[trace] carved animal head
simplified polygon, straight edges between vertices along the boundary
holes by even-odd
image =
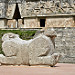
[[[19,35],[12,33],[7,33],[3,35],[2,40],[3,42],[7,40],[16,39],[14,38],[19,38]]]

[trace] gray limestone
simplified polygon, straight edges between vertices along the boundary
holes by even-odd
[[[2,39],[3,43],[2,42],[2,47],[4,54],[3,56],[1,53],[0,58],[0,62],[1,64],[12,65],[46,65],[53,66],[58,62],[61,55],[60,53],[54,53],[54,46],[50,38],[42,34],[39,35],[35,38],[28,41],[20,39],[18,35],[16,34],[10,33],[6,33],[8,34],[4,34]]]
[[[59,28],[59,27],[55,27],[55,28],[45,28],[39,31],[37,31],[37,33],[35,34],[35,37],[37,37],[37,35],[39,35],[40,33],[45,33],[45,35],[50,35],[51,33],[53,33],[54,36],[56,34],[56,37],[52,37],[52,39],[51,39],[53,41],[55,49],[54,52],[57,53],[59,52],[59,53],[64,53],[65,54],[65,57],[60,59],[60,61],[59,62],[61,62],[61,63],[75,63],[75,28],[74,27],[61,27]],[[54,34],[53,32],[55,32]],[[50,38],[51,38],[51,35]],[[52,31],[54,31],[52,32]],[[51,31],[52,30],[52,31]]]
[[[64,28],[66,27],[60,27],[62,28],[56,27],[58,28],[53,28],[54,31],[57,35],[54,40],[55,50],[54,52],[58,53],[58,52],[62,53],[62,51],[65,55],[65,57],[64,58],[60,58],[62,59],[58,62],[62,62],[63,64],[63,62],[68,63],[75,63],[75,28],[73,27],[68,27]],[[47,28],[49,29],[45,29],[43,32],[45,31],[47,35],[47,32],[51,31],[52,28]]]

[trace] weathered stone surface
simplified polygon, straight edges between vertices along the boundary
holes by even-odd
[[[57,33],[57,37],[55,39],[55,52],[62,52],[67,55],[66,56],[63,60],[63,57],[60,61],[60,62],[71,63],[75,63],[75,28],[73,28],[69,27],[71,28],[67,27],[65,28],[54,28],[54,29]]]
[[[6,28],[7,27],[6,22],[7,24],[7,20],[5,19],[0,19],[0,28]]]
[[[37,32],[35,36],[36,38],[38,34],[39,35],[41,33],[46,33],[47,36],[47,34],[50,35],[51,34],[51,30],[53,30],[53,32],[55,32],[56,36],[57,35],[54,39],[50,39],[54,41],[53,42],[55,46],[55,51],[53,52],[57,53],[60,52],[58,53],[63,53],[67,56],[63,58],[60,58],[62,59],[58,62],[62,62],[63,64],[63,62],[68,63],[75,63],[75,28],[73,27],[56,27],[52,28],[45,28],[40,31],[37,31]],[[53,34],[54,34],[54,33],[53,33]]]
[[[0,1],[0,18],[5,18],[7,16],[5,15],[6,9],[6,5],[3,1],[2,4]]]
[[[44,35],[56,36],[57,34],[55,30],[53,29],[55,28],[44,28],[43,31],[44,31]]]
[[[19,39],[19,35],[12,33],[7,33],[3,35],[2,40],[3,42],[8,40],[15,39]]]
[[[7,26],[7,28],[37,28],[41,27],[40,24],[40,19],[44,18],[45,20],[45,27],[75,27],[74,23],[74,19],[73,18],[69,18],[70,16],[73,17],[75,16],[75,9],[74,11],[75,7],[75,1],[73,0],[63,0],[65,1],[61,0],[50,0],[44,1],[46,0],[42,1],[33,1],[27,0],[29,1],[21,0],[17,1],[19,0],[14,1],[16,0],[12,1],[14,0],[6,0],[8,1],[4,0],[3,1],[1,0],[0,1],[0,17],[1,19],[6,18],[6,19],[10,22],[4,24],[8,25]],[[16,20],[21,19],[26,19],[24,20],[24,24],[23,26],[20,22],[22,21],[18,21],[16,24],[17,24],[15,27],[15,22],[14,24],[13,21],[10,21],[8,20],[12,20],[13,19],[18,19]],[[1,29],[3,25],[5,27],[3,23],[2,24],[0,27]],[[12,22],[13,24],[12,26]],[[17,16],[18,15],[20,16]],[[22,25],[19,25],[20,24]]]
[[[62,18],[56,17],[58,18],[44,18],[46,19],[45,24],[45,28],[52,27],[75,27],[74,17],[70,17],[66,18],[68,17]],[[19,28],[40,28],[41,27],[40,24],[40,19],[38,18],[25,18],[24,21],[24,26],[21,21],[23,20],[19,20],[18,22],[19,26]]]
[[[29,19],[24,19],[24,28],[36,28],[40,27],[40,26],[39,22],[37,18],[27,18]]]
[[[18,35],[11,33],[7,33],[9,34],[5,34],[2,39],[4,41],[2,45],[3,51],[5,55],[5,58],[1,59],[5,61],[1,64],[29,64],[28,63],[29,59],[28,61],[29,56],[28,58],[29,55],[28,54],[29,50],[28,52],[28,47],[25,41],[21,40],[18,36]],[[11,60],[13,60],[12,63],[11,62]],[[7,40],[6,41],[6,39],[7,39]],[[24,42],[25,42],[25,43],[24,44]]]
[[[41,65],[39,64],[44,65],[48,65],[52,66],[56,64],[58,62],[60,55],[56,53],[57,54],[53,54],[54,52],[54,46],[51,40],[50,41],[50,37],[49,39],[48,37],[44,35],[40,35],[40,36],[34,39],[30,44],[29,49],[30,47],[29,57],[30,61],[29,59],[30,65]]]
[[[69,0],[65,1],[67,0],[64,1],[60,0],[61,1],[53,0],[47,1],[49,0],[45,1],[40,1],[34,2],[36,1],[30,1],[26,2],[24,1],[22,5],[22,14],[23,18],[25,16],[34,16],[38,15],[36,16],[41,15],[41,16],[45,15],[58,14],[70,14],[75,13],[74,7],[75,8],[74,2],[75,2],[74,0],[70,1],[72,0],[67,1]],[[25,13],[24,14],[24,12],[25,12]]]
[[[38,63],[38,64],[41,63],[42,61],[41,61],[41,57],[47,56],[51,54],[53,54],[54,48],[52,41],[47,37],[45,35],[39,35],[39,36],[33,39],[33,41],[29,44],[29,48],[30,48],[29,57],[31,59],[31,62],[32,64]],[[36,62],[35,60],[37,60]],[[38,58],[38,59],[35,58]],[[40,59],[38,60],[38,59]],[[34,62],[33,62],[34,61]]]
[[[75,25],[74,18],[72,17],[68,18],[47,18],[46,21],[46,27],[75,27]]]
[[[14,18],[13,20],[8,20],[7,24],[7,28],[17,28],[18,27],[17,22]]]
[[[7,10],[6,15],[8,19],[12,19],[15,11],[16,5],[17,4],[8,4],[8,6]]]
[[[4,17],[8,16],[6,17],[11,18],[13,18],[12,14],[13,15],[14,14],[13,11],[15,10],[15,6],[17,2],[19,7],[19,8],[22,18],[26,16],[33,16],[36,15],[34,16],[38,15],[36,16],[40,15],[44,15],[59,14],[74,14],[75,12],[74,8],[75,10],[75,1],[73,0],[50,0],[44,1],[46,0],[42,1],[34,1],[26,0],[28,1],[22,0],[15,0],[17,1],[13,0],[0,0],[0,6],[2,5],[2,7],[0,7],[1,10],[3,10],[3,12],[5,16]],[[6,11],[7,13],[8,14],[5,13]]]
[[[24,20],[20,19],[18,19],[18,26],[19,28],[23,28],[24,26]]]
[[[54,52],[54,46],[51,40],[51,39],[46,36],[42,34],[33,39],[28,41],[20,39],[18,35],[12,33],[8,33],[4,35],[2,39],[3,41],[2,48],[5,55],[4,57],[4,55],[0,55],[0,63],[3,64],[8,64],[12,65],[10,64],[17,65],[46,65],[53,66],[58,62],[59,58],[61,55],[62,54],[57,53],[53,54]]]

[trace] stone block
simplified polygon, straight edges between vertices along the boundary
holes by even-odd
[[[73,17],[69,18],[47,18],[46,21],[46,27],[75,27],[75,25]]]
[[[6,15],[8,19],[13,19],[13,17],[15,10],[16,4],[8,4]]]
[[[16,34],[11,33],[7,33],[6,35],[5,33],[2,39],[3,40],[2,47],[4,54],[5,55],[0,55],[0,62],[1,64],[10,65],[46,65],[53,66],[58,62],[61,55],[60,53],[54,53],[54,46],[50,38],[42,34],[38,35],[37,37],[33,39],[28,41],[20,39],[18,35]]]
[[[0,19],[0,28],[6,28],[7,26],[6,27],[7,21],[6,19]]]
[[[18,26],[19,28],[23,28],[24,26],[24,20],[20,19],[18,19]]]
[[[17,28],[18,27],[17,22],[15,19],[11,19],[13,20],[8,20],[7,25],[8,28]]]
[[[35,18],[27,18],[29,19],[24,19],[24,28],[36,28],[40,27],[39,24],[38,20]]]

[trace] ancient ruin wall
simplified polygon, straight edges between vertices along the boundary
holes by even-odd
[[[0,28],[9,28],[9,27],[11,28],[13,24],[13,29],[15,27],[22,28],[36,28],[40,27],[40,19],[43,18],[45,19],[45,27],[74,27],[74,22],[73,17],[75,17],[75,1],[73,0],[40,0],[42,1],[38,0],[0,0],[0,19],[2,19],[3,17],[3,20],[2,21],[0,20],[1,26],[0,24]],[[21,18],[20,18],[21,20],[17,19],[19,20],[14,22],[16,22],[16,24],[19,24],[16,26],[14,26],[14,23],[13,23],[15,18],[13,17],[16,9],[16,5],[18,5],[18,7]],[[66,25],[62,25],[64,24],[61,22],[66,21]],[[5,24],[5,20],[7,20],[7,23]],[[37,23],[32,24],[33,21]],[[68,26],[68,21],[71,21],[69,24]],[[70,17],[72,17],[67,19],[67,16]],[[12,20],[10,24],[9,25],[10,20]],[[21,22],[23,21],[20,21],[22,20],[25,22],[23,23]],[[55,17],[53,18],[54,20],[53,22],[52,17]],[[57,17],[61,16],[60,17],[60,18]],[[3,22],[4,20],[4,23],[1,23]],[[34,21],[33,19],[34,17]],[[62,18],[63,17],[65,18]]]
[[[46,16],[49,15],[47,16],[54,14],[63,14],[61,15],[66,14],[75,14],[75,1],[73,0],[63,0],[65,1],[59,0],[49,0],[45,1],[46,0],[42,1],[31,1],[25,2],[27,1],[23,2],[22,7],[22,15],[23,17],[30,16]],[[25,9],[24,10],[24,8],[25,8]]]
[[[66,57],[61,59],[60,62],[66,62],[71,63],[75,63],[75,28],[71,28],[67,27],[69,28],[54,28],[57,34],[57,37],[55,39],[55,52],[61,52],[62,54],[62,52],[66,54]]]
[[[39,16],[37,17],[42,16],[40,17],[45,16],[53,15],[52,16],[59,14],[64,15],[62,14],[71,15],[75,15],[75,1],[73,0],[49,0],[45,1],[47,0],[41,0],[43,1],[37,0],[38,1],[34,0],[0,0],[0,4],[1,14],[0,18],[2,16],[3,16],[4,13],[4,17],[8,17],[6,18],[8,19],[12,12],[12,14],[14,14],[16,3],[18,3],[19,8],[22,19],[24,17],[29,17],[33,16],[34,17]],[[8,15],[9,13],[10,15]]]

